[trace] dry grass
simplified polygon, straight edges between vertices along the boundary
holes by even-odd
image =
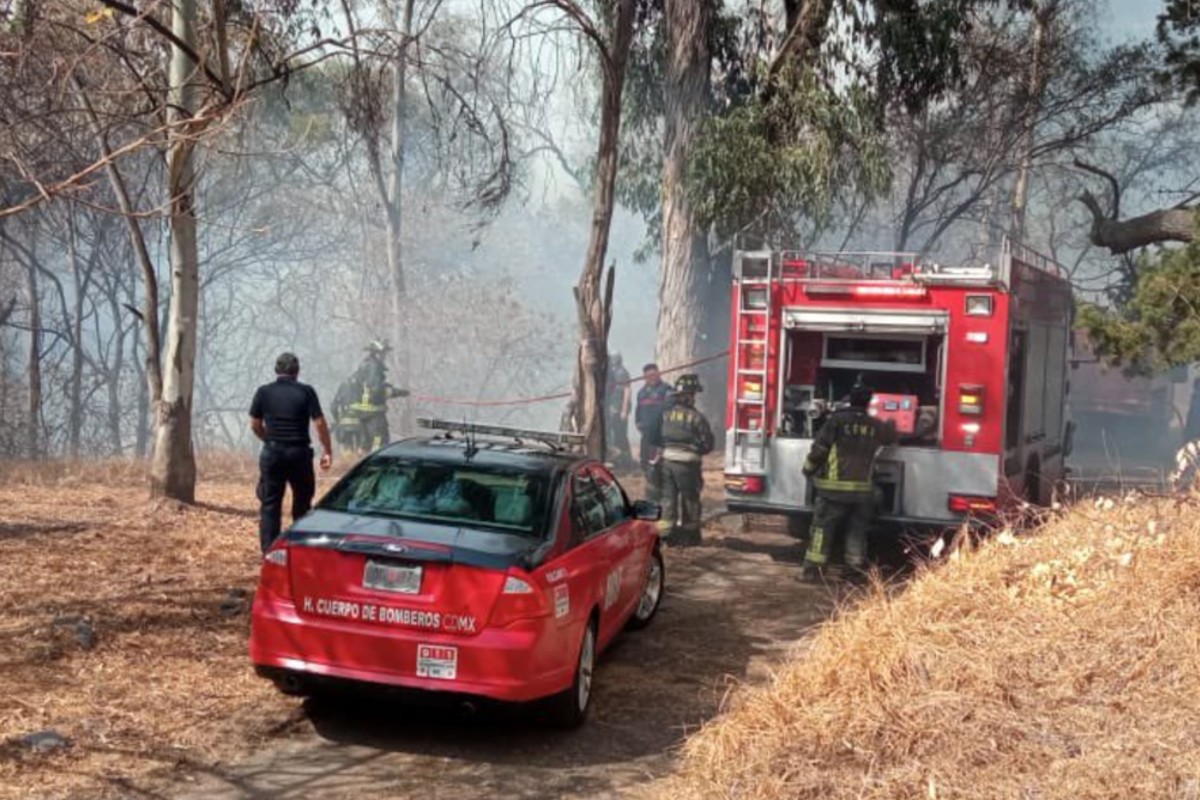
[[[923,574],[901,593],[878,592],[824,627],[806,650],[781,669],[772,684],[735,695],[728,711],[688,741],[677,774],[649,789],[655,798],[1099,798],[1157,797],[1196,800],[1200,787],[1200,506],[1147,500],[1086,502],[1028,537],[1002,533],[974,552],[957,552],[948,563]]]
[[[35,731],[54,728],[73,743],[64,753],[36,754],[10,744],[0,747],[0,797],[95,797],[107,792],[121,794],[124,781],[154,769],[183,762],[201,765],[236,754],[271,731],[294,707],[253,675],[246,654],[249,603],[257,579],[258,557],[253,461],[229,456],[202,460],[198,507],[149,501],[142,468],[124,463],[9,465],[0,478],[0,603],[0,743]],[[95,631],[95,644],[89,650],[80,640],[81,620]]]

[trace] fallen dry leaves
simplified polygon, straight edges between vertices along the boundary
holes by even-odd
[[[294,707],[254,676],[247,657],[248,609],[257,578],[258,555],[253,462],[228,458],[203,461],[197,507],[150,501],[140,467],[124,464],[6,466],[0,476],[0,690],[0,798],[121,796],[125,780],[175,764],[203,765],[241,752],[284,720]],[[59,732],[72,743],[66,750],[39,754],[5,742],[46,728]]]

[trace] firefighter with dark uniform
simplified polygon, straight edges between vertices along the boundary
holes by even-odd
[[[636,394],[635,423],[639,433],[639,460],[646,482],[646,499],[659,503],[662,493],[661,436],[663,417],[674,390],[667,382],[663,381],[657,363],[648,363],[643,368],[644,384]]]
[[[366,347],[367,355],[350,382],[358,398],[343,409],[338,409],[348,420],[356,420],[358,424],[358,444],[362,449],[375,450],[390,442],[390,434],[387,416],[388,399],[409,396],[409,391],[394,387],[387,379],[387,367],[384,360],[391,347],[385,342],[375,340]]]
[[[714,438],[709,422],[703,414],[694,408],[695,395],[703,389],[697,376],[691,373],[680,376],[671,404],[664,413],[661,432],[664,504],[660,529],[669,545],[690,546],[701,544],[700,524],[701,508],[700,496],[703,487],[702,458],[714,449]]]
[[[622,357],[618,352],[610,356],[607,373],[606,396],[606,428],[608,435],[609,457],[616,469],[627,469],[632,467],[633,463],[628,433],[628,423],[631,401],[631,376],[624,366]]]
[[[837,538],[844,534],[844,557],[850,581],[859,581],[864,577],[867,557],[867,537],[875,516],[877,501],[872,476],[876,456],[879,449],[896,441],[893,423],[878,420],[867,413],[873,391],[860,383],[851,389],[848,407],[836,411],[828,417],[815,439],[803,468],[803,474],[816,485],[816,499],[809,546],[805,556],[804,579],[812,581],[822,579]]]

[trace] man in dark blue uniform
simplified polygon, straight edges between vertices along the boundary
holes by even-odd
[[[264,444],[260,457],[260,478],[257,491],[260,502],[260,543],[264,554],[281,532],[284,490],[290,486],[292,493],[293,522],[309,512],[315,490],[313,452],[309,430],[310,421],[316,429],[323,451],[320,463],[322,471],[330,469],[332,459],[330,433],[315,389],[298,381],[299,359],[293,353],[282,353],[275,362],[276,381],[259,387],[250,407],[251,429]]]
[[[658,503],[662,493],[662,464],[661,459],[663,414],[673,395],[673,388],[662,380],[657,363],[648,363],[643,368],[644,384],[637,393],[635,416],[635,424],[640,434],[639,459],[646,482],[646,499]]]

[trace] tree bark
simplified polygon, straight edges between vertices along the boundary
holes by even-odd
[[[634,0],[620,0],[611,8],[614,17],[606,28],[611,34],[606,48],[599,54],[602,66],[601,114],[593,202],[593,216],[588,247],[582,272],[575,293],[580,329],[580,340],[574,385],[577,413],[589,455],[602,459],[606,449],[604,416],[607,369],[607,339],[612,310],[611,306],[614,271],[610,268],[604,281],[604,266],[615,201],[615,187],[619,158],[619,135],[626,66],[631,45],[636,4]]]
[[[1047,83],[1045,56],[1050,27],[1058,10],[1058,0],[1048,0],[1043,4],[1035,4],[1033,11],[1033,22],[1032,49],[1024,103],[1022,109],[1022,129],[1019,147],[1019,165],[1011,199],[1009,233],[1012,238],[1020,242],[1024,236],[1026,211],[1028,200],[1029,184],[1037,122]]]
[[[660,273],[657,357],[662,365],[686,364],[714,349],[706,340],[713,328],[713,274],[706,233],[697,223],[686,193],[687,168],[700,127],[709,109],[711,94],[709,32],[711,24],[711,4],[706,0],[665,0],[665,23],[667,42],[666,80],[664,87],[665,122],[662,179],[662,264]],[[701,410],[718,422],[723,415],[724,404],[712,385],[701,397]],[[728,320],[723,318],[718,325],[727,332]],[[706,370],[706,377],[713,378],[713,370]]]
[[[32,459],[39,459],[42,453],[41,439],[42,380],[41,371],[41,331],[42,325],[38,284],[36,266],[31,262],[26,264],[26,286],[30,312],[29,327],[30,331],[27,372],[28,392],[27,419],[28,428],[27,437],[27,454]]]
[[[1114,255],[1120,255],[1145,246],[1166,242],[1190,243],[1196,239],[1197,221],[1197,209],[1193,207],[1159,209],[1140,216],[1123,220],[1113,219],[1103,211],[1097,199],[1086,190],[1079,198],[1092,214],[1091,242],[1096,246],[1108,249]]]
[[[135,368],[140,372],[138,384],[136,426],[134,445],[135,456],[139,459],[145,458],[148,453],[151,435],[152,418],[151,413],[152,403],[149,392],[149,381],[146,376],[147,365],[140,357],[141,340],[135,336],[132,343],[133,356],[135,363]]]
[[[393,67],[392,108],[390,146],[390,172],[386,193],[387,263],[390,288],[391,324],[389,334],[393,343],[392,361],[399,377],[393,380],[408,382],[410,365],[407,317],[407,297],[402,238],[403,230],[402,199],[405,158],[406,124],[408,107],[407,82],[408,55],[413,21],[415,0],[403,0],[402,13],[394,20],[402,39],[400,49]],[[410,404],[405,400],[401,400],[400,432],[408,432],[412,427]]]
[[[107,417],[111,454],[119,457],[123,450],[122,423],[121,377],[124,373],[125,355],[126,327],[121,323],[121,308],[114,289],[109,291],[109,305],[116,327],[111,363],[107,371],[108,412]]]
[[[168,144],[168,190],[170,205],[172,291],[167,331],[167,352],[161,401],[158,405],[154,449],[151,467],[151,494],[187,503],[195,501],[196,466],[192,440],[192,415],[194,388],[199,295],[199,272],[195,207],[194,145],[188,133],[179,126],[193,117],[195,109],[195,63],[187,54],[195,51],[196,0],[175,0],[172,13],[172,31],[183,47],[173,45],[171,50],[168,119],[172,124]]]
[[[79,261],[73,209],[67,208],[67,219],[68,250],[73,282],[73,310],[70,331],[72,347],[72,370],[69,395],[68,440],[68,453],[70,458],[75,459],[79,458],[83,421],[83,383],[84,355],[82,339],[83,329],[84,300],[87,287],[87,282]]]

